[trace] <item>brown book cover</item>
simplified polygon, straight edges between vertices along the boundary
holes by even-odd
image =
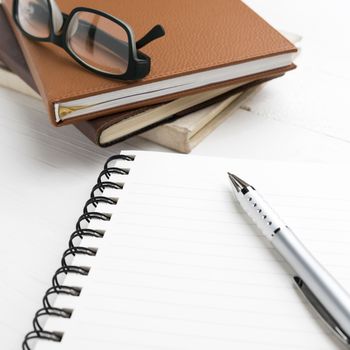
[[[127,110],[163,102],[204,90],[268,77],[272,74],[280,74],[294,67],[291,62],[295,47],[248,7],[239,0],[220,0],[213,2],[209,0],[183,0],[173,1],[153,0],[151,3],[143,0],[100,1],[84,0],[84,6],[98,9],[114,15],[127,23],[133,28],[136,40],[141,37],[158,22],[164,26],[166,33],[164,37],[145,47],[142,51],[152,58],[151,73],[139,82],[127,83],[104,78],[88,71],[80,66],[65,52],[54,45],[34,42],[28,39],[16,28],[12,18],[12,0],[4,0],[4,5],[39,91],[48,107],[54,126],[93,118],[117,111]],[[204,73],[204,77],[219,68],[241,69],[241,64],[252,63],[247,71],[241,72],[234,78],[220,77],[226,81],[220,80],[190,89],[191,84],[182,84],[187,91],[177,91],[153,97],[147,95],[149,89],[160,82],[164,84],[176,78],[189,78],[196,73]],[[273,59],[273,66],[277,58],[282,60],[276,69],[259,68],[260,72],[256,72],[255,61]],[[82,4],[77,1],[65,1],[61,0],[56,2],[64,13],[68,13],[75,7]],[[139,99],[131,103],[120,97],[121,92],[137,91],[142,90],[142,96],[133,95],[131,99]],[[112,106],[103,104],[100,99],[110,97],[119,106]],[[86,108],[85,101],[92,101],[88,98],[95,97],[92,109]],[[97,103],[101,107],[98,111],[94,109]],[[76,111],[78,104],[80,109]]]
[[[38,92],[36,85],[31,75],[27,64],[10,26],[9,25],[1,5],[0,7],[0,31],[2,34],[0,38],[0,58],[12,72],[16,74],[22,79],[34,90]],[[154,106],[152,106],[113,114],[90,120],[79,122],[74,125],[91,140],[98,145],[104,147],[109,146],[117,142],[121,141],[121,139],[116,139],[106,144],[101,144],[100,139],[101,133],[108,128],[126,118],[132,117]],[[250,87],[264,82],[259,80],[244,85],[194,106],[186,109],[167,118],[156,124],[153,124],[146,128],[138,130],[137,134],[163,123],[171,121],[203,108],[224,100],[229,96],[249,88]],[[127,134],[123,139],[131,136],[131,134]]]

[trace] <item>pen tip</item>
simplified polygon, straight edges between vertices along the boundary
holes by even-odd
[[[232,184],[236,186],[235,187],[237,191],[239,190],[236,185],[237,185],[237,182],[234,175],[232,173],[228,172],[227,173],[229,178]]]
[[[230,180],[234,186],[234,187],[238,193],[239,192],[243,190],[243,189],[249,187],[247,186],[251,186],[243,180],[241,179],[237,176],[229,172],[227,172],[228,175]]]

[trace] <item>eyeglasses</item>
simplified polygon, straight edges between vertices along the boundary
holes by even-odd
[[[144,77],[150,72],[151,58],[138,50],[152,41],[165,35],[162,25],[155,25],[146,35],[136,42],[131,28],[124,22],[108,14],[98,10],[82,7],[75,8],[69,15],[62,13],[54,0],[14,0],[13,7],[13,19],[21,31],[32,40],[44,42],[51,42],[62,48],[81,65],[89,70],[107,77],[123,80],[136,80]]]

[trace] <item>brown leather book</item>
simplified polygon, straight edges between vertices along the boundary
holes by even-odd
[[[28,39],[16,28],[12,18],[12,0],[3,0],[5,8],[39,91],[47,106],[54,125],[60,125],[103,116],[109,113],[137,108],[172,100],[196,92],[268,77],[274,74],[280,74],[295,67],[292,63],[296,49],[292,44],[243,3],[238,0],[180,0],[174,1],[152,0],[151,5],[149,1],[140,0],[100,1],[84,0],[84,6],[99,9],[118,17],[129,24],[133,29],[136,39],[140,38],[153,26],[158,23],[162,24],[166,32],[165,36],[142,49],[143,52],[152,58],[152,66],[150,74],[145,78],[137,82],[127,83],[105,78],[90,72],[80,66],[61,49],[53,45],[34,42]],[[70,1],[56,0],[63,13],[68,13],[75,7],[82,4],[78,1]]]
[[[106,143],[102,136],[112,127],[116,125],[123,120],[130,118],[136,117],[151,108],[155,108],[155,106],[151,106],[123,112],[116,113],[99,118],[83,121],[75,124],[76,127],[91,140],[98,145],[104,147],[109,146],[126,138],[150,129],[160,124],[175,120],[206,107],[224,100],[234,94],[247,89],[265,81],[260,80],[251,82],[192,106],[161,120],[161,121],[147,125],[147,127],[139,128],[131,133],[127,132],[119,138],[112,135]],[[1,5],[0,6],[0,30],[1,34],[0,41],[0,58],[10,70],[16,74],[34,90],[38,92],[37,88],[21,50],[17,42],[14,34],[7,20]]]

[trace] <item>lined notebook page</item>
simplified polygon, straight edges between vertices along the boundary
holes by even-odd
[[[343,349],[341,345],[315,316],[293,285],[291,271],[242,211],[234,199],[226,172],[233,172],[254,185],[280,214],[313,253],[335,276],[350,291],[349,226],[350,199],[349,170],[316,165],[281,164],[256,161],[243,161],[147,152],[125,152],[136,156],[134,162],[118,161],[116,166],[131,168],[128,176],[114,175],[113,181],[126,183],[123,189],[104,193],[119,199],[116,206],[99,205],[96,210],[112,213],[110,222],[92,221],[90,226],[107,231],[103,239],[84,238],[81,245],[98,248],[97,255],[93,257],[76,256],[72,264],[92,267],[88,276],[67,275],[65,284],[83,287],[80,297],[58,296],[54,305],[72,309],[73,313],[71,319],[49,318],[44,329],[64,332],[62,343],[40,341],[34,349],[102,349],[106,350],[213,349]],[[344,185],[333,187],[337,180]]]

